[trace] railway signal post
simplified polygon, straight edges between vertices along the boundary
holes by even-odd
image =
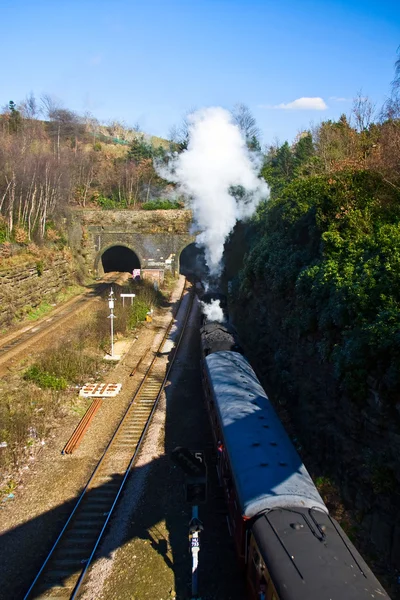
[[[192,508],[192,518],[189,524],[189,535],[190,549],[192,556],[192,600],[199,599],[198,592],[198,555],[200,551],[200,532],[204,529],[202,523],[198,518],[198,506],[194,505]]]
[[[120,355],[114,355],[114,341],[113,320],[116,318],[114,314],[114,293],[112,287],[111,288],[108,303],[110,311],[110,315],[107,317],[110,319],[111,329],[111,355],[109,356],[106,355],[105,358],[108,360],[117,361],[121,359]]]
[[[189,524],[189,537],[190,551],[192,555],[192,600],[199,600],[198,591],[198,557],[200,550],[200,533],[203,529],[203,525],[198,516],[198,504],[206,501],[207,497],[207,469],[203,452],[192,453],[189,449],[182,447],[178,447],[173,450],[171,457],[173,461],[178,464],[187,476],[185,484],[186,492],[186,501],[192,505],[192,518]]]

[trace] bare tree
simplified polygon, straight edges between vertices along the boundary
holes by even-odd
[[[180,152],[187,149],[189,143],[190,135],[190,115],[196,111],[196,108],[191,108],[190,110],[186,111],[182,118],[180,123],[171,127],[168,135],[170,140],[172,144],[172,149],[176,151]]]
[[[110,135],[111,136],[120,140],[125,141],[126,139],[126,135],[127,127],[125,123],[121,121],[115,120],[111,120],[113,121],[109,121],[107,125],[107,129]]]
[[[92,136],[93,136],[93,145],[94,145],[96,141],[96,137],[98,134],[100,130],[100,124],[98,120],[89,112],[85,112],[85,113],[82,120],[85,128],[88,133]]]
[[[395,120],[400,119],[400,45],[397,50],[398,58],[395,63],[395,73],[394,78],[391,83],[391,93],[390,97],[386,100],[379,115],[381,123],[387,120]]]
[[[40,110],[37,101],[32,91],[30,93],[21,104],[19,107],[23,117],[26,119],[37,119]]]
[[[398,58],[395,63],[395,75],[391,85],[392,85],[392,92],[396,93],[400,93],[400,45],[397,49]]]
[[[40,96],[40,111],[43,116],[48,119],[51,119],[52,114],[57,110],[61,108],[62,105],[60,100],[49,94],[45,93]]]
[[[256,120],[252,114],[250,110],[245,104],[240,103],[234,106],[232,113],[233,119],[241,131],[247,143],[255,142],[256,140],[259,144],[260,131],[257,125]]]
[[[375,106],[368,97],[363,95],[361,90],[359,90],[353,100],[351,115],[354,117],[356,130],[360,132],[368,130],[369,127],[373,121],[375,112]]]

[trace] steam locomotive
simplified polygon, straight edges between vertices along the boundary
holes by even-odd
[[[245,572],[249,600],[334,600],[389,599],[388,595],[339,525],[330,515],[311,478],[284,429],[254,371],[242,353],[233,328],[227,324],[207,322],[201,329],[202,365],[202,382],[216,447],[218,474],[226,496],[229,526],[233,537],[240,563]]]

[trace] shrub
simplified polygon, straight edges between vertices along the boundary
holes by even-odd
[[[46,239],[51,242],[55,242],[59,240],[60,240],[60,235],[57,231],[56,229],[50,228],[46,228]]]
[[[0,244],[5,242],[8,241],[7,227],[5,218],[0,215]]]
[[[27,381],[23,382],[23,387],[14,381],[10,382],[3,379],[0,394],[0,442],[6,442],[7,446],[0,450],[0,467],[3,476],[5,473],[4,469],[13,465],[16,466],[20,465],[20,460],[30,449],[35,443],[39,443],[41,439],[47,435],[54,418],[58,419],[63,413],[60,392],[48,389],[40,389],[32,382]],[[66,392],[62,392],[64,406],[70,401],[71,397],[66,398]]]
[[[179,209],[183,208],[183,204],[178,201],[171,201],[167,199],[157,199],[152,201],[146,202],[142,204],[142,209],[147,210],[162,210]]]
[[[16,227],[13,231],[13,236],[16,243],[20,244],[24,244],[28,242],[28,234],[26,230],[21,227]]]
[[[96,203],[103,209],[108,210],[123,209],[127,208],[127,203],[125,199],[118,199],[111,197],[100,195],[95,198]]]
[[[44,268],[44,264],[43,260],[40,260],[36,262],[36,266],[37,274],[40,278],[43,274]]]
[[[290,336],[313,338],[322,361],[330,360],[341,383],[354,399],[366,398],[368,374],[376,380],[380,395],[388,401],[395,401],[400,391],[400,350],[398,336],[400,325],[400,194],[377,173],[358,171],[343,171],[327,176],[314,176],[297,180],[286,187],[278,198],[262,209],[259,220],[258,238],[245,262],[241,277],[240,293],[243,303],[256,287],[261,291],[267,287],[280,304],[282,312],[282,326]]]
[[[43,370],[37,365],[32,365],[24,374],[24,379],[27,381],[31,381],[33,382],[43,389],[62,390],[66,389],[67,385],[67,380],[63,377],[58,377],[48,372]]]
[[[129,314],[128,325],[130,328],[134,328],[139,322],[145,321],[148,310],[149,312],[149,307],[147,303],[139,298],[135,298],[134,302],[130,308]]]

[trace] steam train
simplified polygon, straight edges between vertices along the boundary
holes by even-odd
[[[216,447],[218,474],[226,496],[229,524],[241,566],[245,574],[249,600],[332,600],[389,599],[388,595],[339,525],[330,515],[311,478],[283,427],[255,373],[242,353],[233,328],[225,324],[208,322],[201,329],[202,367],[202,382]]]

